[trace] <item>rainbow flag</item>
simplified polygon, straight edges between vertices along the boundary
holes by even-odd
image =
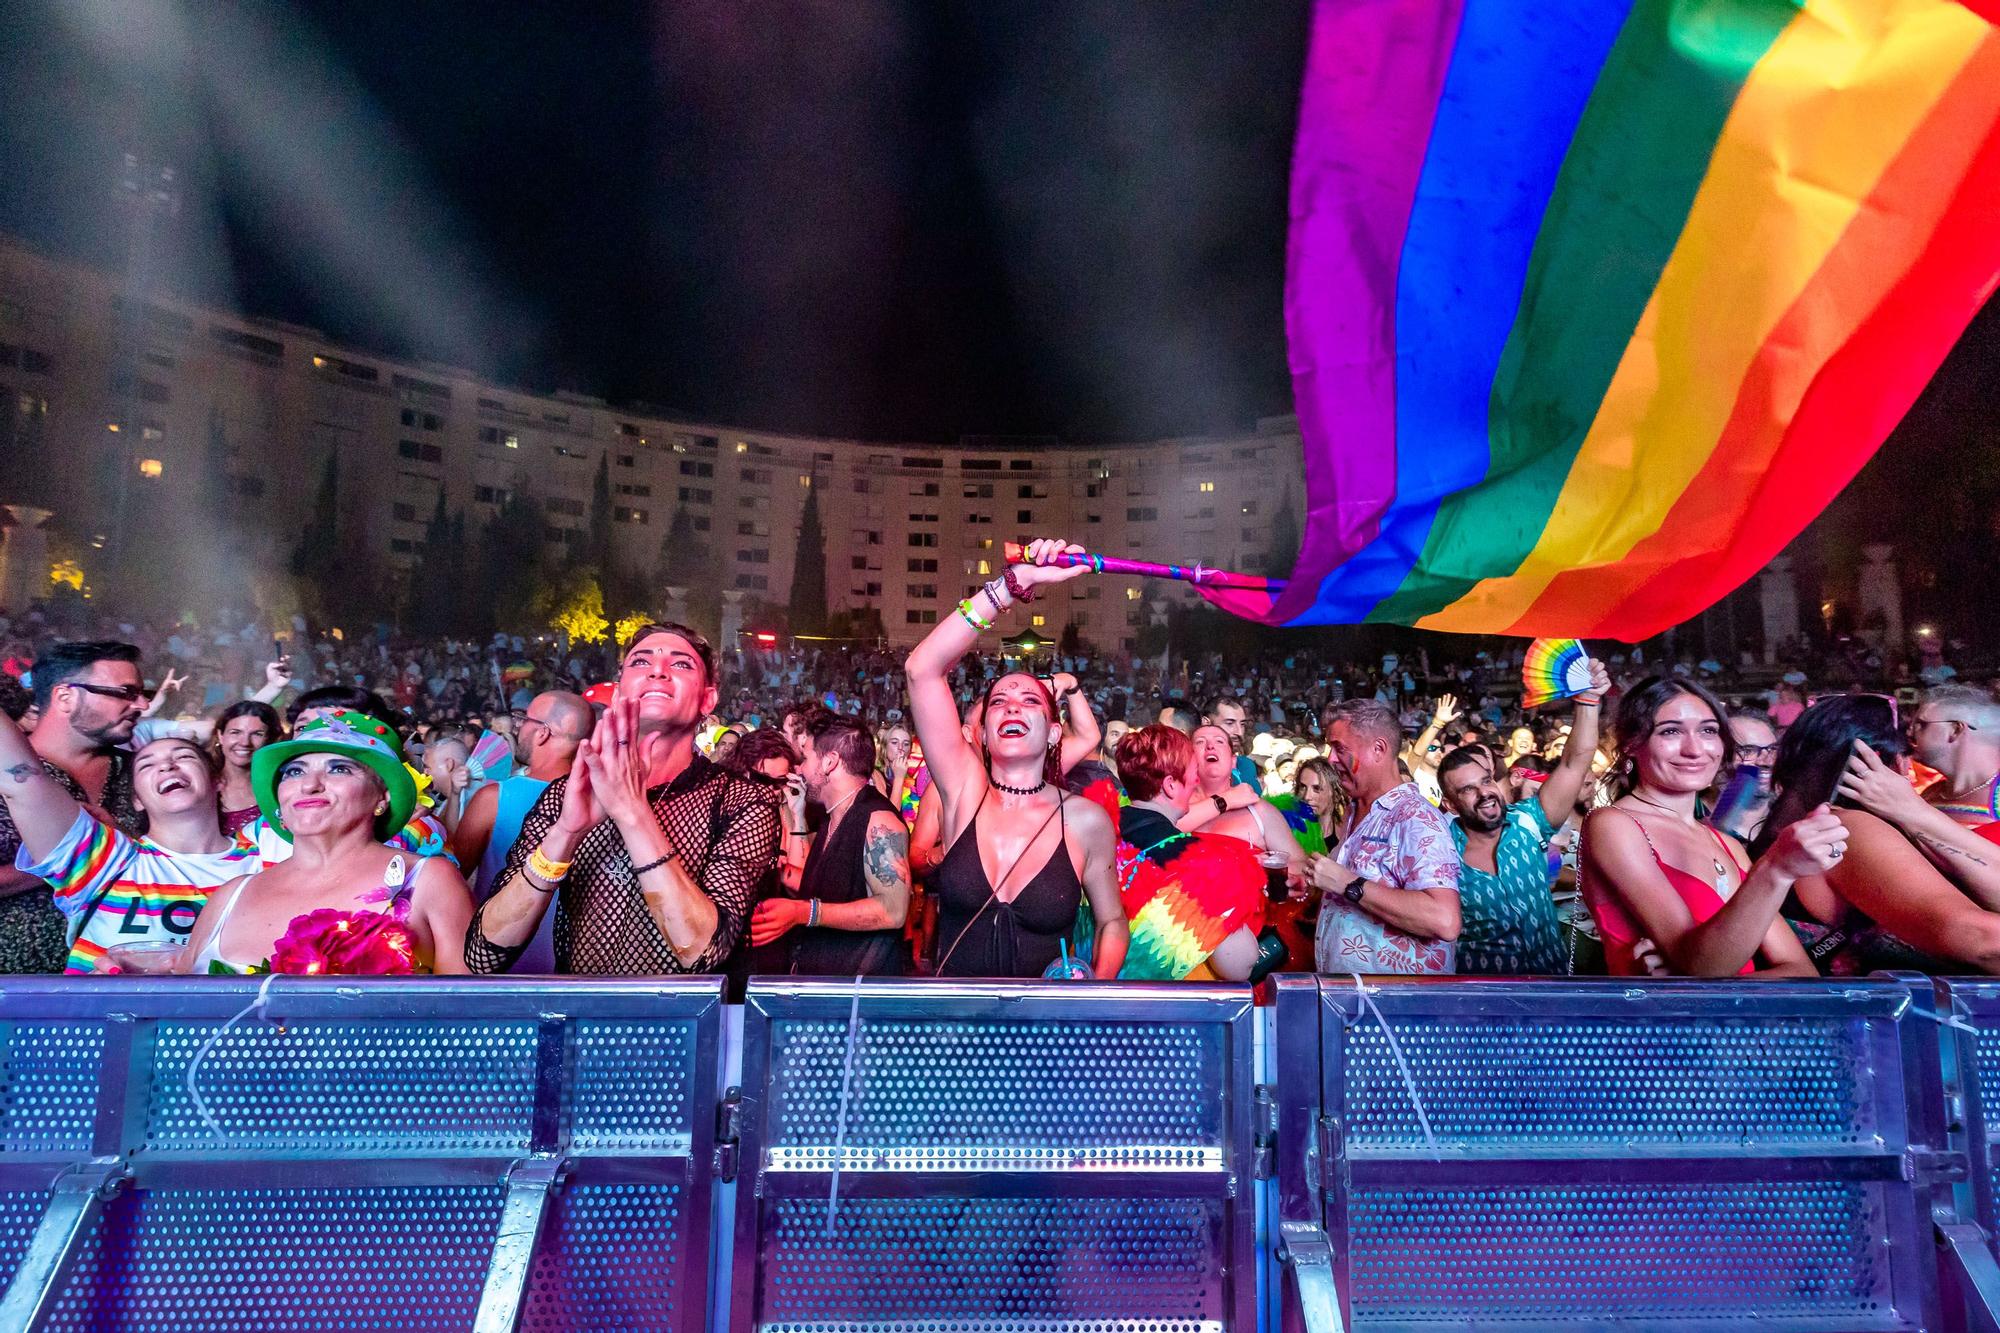
[[[1762,568],[1840,491],[1903,416],[2000,276],[2000,0],[1579,0],[1544,6],[1505,0],[1317,0],[1293,164],[1286,314],[1308,489],[1308,523],[1292,579],[1211,600],[1273,624],[1391,622],[1452,631],[1641,638],[1701,611]]]

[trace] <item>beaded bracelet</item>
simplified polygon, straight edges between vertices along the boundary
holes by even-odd
[[[653,861],[633,867],[632,874],[635,879],[642,874],[665,865],[672,859],[674,853],[670,851]]]
[[[816,899],[809,900],[807,927],[815,927],[819,924],[821,909],[821,900]]]
[[[976,633],[982,633],[991,628],[993,622],[980,616],[974,609],[970,597],[958,603],[956,610]]]

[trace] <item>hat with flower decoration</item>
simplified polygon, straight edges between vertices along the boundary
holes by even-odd
[[[271,826],[289,842],[292,836],[283,823],[276,797],[277,773],[295,756],[316,753],[341,753],[368,767],[385,784],[390,809],[375,822],[376,837],[385,838],[405,827],[418,803],[416,786],[402,759],[400,739],[392,727],[366,714],[344,710],[313,719],[300,727],[291,739],[265,746],[252,756],[251,783],[258,805]]]

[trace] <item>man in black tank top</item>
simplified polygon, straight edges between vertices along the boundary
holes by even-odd
[[[910,896],[907,830],[898,808],[871,786],[876,747],[872,736],[857,720],[829,713],[812,719],[804,736],[802,773],[808,795],[827,811],[809,850],[797,897],[769,900],[759,906],[751,922],[751,943],[760,946],[794,931],[792,974],[825,976],[900,975],[908,969],[902,931]]]

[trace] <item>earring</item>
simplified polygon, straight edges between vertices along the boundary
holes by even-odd
[[[388,806],[386,802],[379,805],[374,812],[377,817],[385,815],[388,811]]]

